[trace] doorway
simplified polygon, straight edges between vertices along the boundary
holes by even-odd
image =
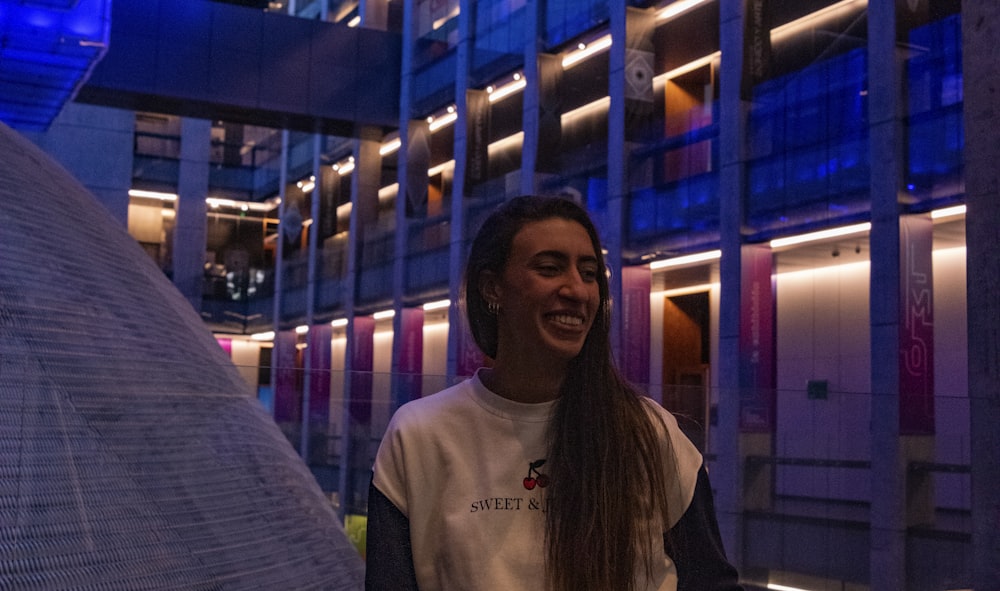
[[[709,325],[710,321],[709,292],[704,292],[664,297],[663,328],[663,406],[675,415],[682,430],[701,451],[705,452],[708,422],[709,402],[710,350]]]

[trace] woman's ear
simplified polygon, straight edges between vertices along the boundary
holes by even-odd
[[[486,303],[495,305],[499,304],[501,292],[501,287],[499,284],[499,279],[496,272],[485,270],[481,272],[479,280],[479,291],[480,295]]]

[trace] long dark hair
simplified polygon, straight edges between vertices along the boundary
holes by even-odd
[[[600,265],[598,276],[600,308],[579,355],[571,360],[547,434],[549,448],[546,468],[551,482],[546,492],[546,571],[552,591],[609,590],[633,591],[638,568],[651,575],[657,550],[648,546],[650,522],[661,534],[667,511],[667,470],[672,468],[672,453],[661,453],[661,440],[636,390],[621,377],[613,362],[610,340],[611,306],[606,267],[597,231],[585,209],[565,198],[526,196],[508,200],[486,219],[472,245],[466,269],[464,288],[466,312],[471,332],[479,348],[489,357],[497,355],[497,316],[490,313],[478,286],[482,272],[487,270],[500,274],[507,262],[515,234],[528,222],[559,218],[577,222],[587,231]]]

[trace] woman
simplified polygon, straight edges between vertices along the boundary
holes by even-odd
[[[369,499],[367,589],[498,590],[548,589],[553,591],[608,590],[740,590],[735,569],[727,562],[720,542],[707,478],[700,454],[678,429],[675,418],[624,382],[613,365],[610,344],[611,320],[607,272],[596,230],[584,209],[560,198],[520,197],[505,203],[483,223],[470,252],[464,287],[467,316],[476,344],[493,363],[463,383],[400,407],[390,423],[376,459]]]

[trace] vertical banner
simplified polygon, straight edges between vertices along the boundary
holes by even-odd
[[[277,423],[298,421],[300,417],[301,397],[299,385],[299,375],[298,358],[296,346],[297,336],[294,330],[278,331],[275,335],[272,354],[274,360],[272,370],[275,387],[274,398],[274,418]]]
[[[537,172],[554,173],[560,171],[561,135],[561,118],[562,112],[560,87],[563,73],[562,58],[556,55],[539,53],[538,58],[539,93],[538,144],[536,166]]]
[[[351,353],[350,400],[349,409],[352,420],[366,425],[370,423],[372,410],[371,406],[372,401],[374,346],[375,318],[368,316],[356,316],[353,320],[353,330],[351,342]]]
[[[934,346],[932,252],[933,228],[931,220],[928,216],[905,216],[900,219],[901,286],[899,387],[900,391],[900,433],[904,435],[934,435]]]
[[[752,100],[754,86],[765,80],[769,75],[771,56],[771,46],[770,37],[771,21],[768,11],[767,0],[744,0],[744,32],[743,67],[740,94],[741,98],[746,101]]]
[[[776,382],[774,292],[772,277],[773,255],[769,246],[753,245],[743,245],[742,252],[740,329],[739,336],[740,429],[744,432],[772,432],[775,425],[775,394]]]
[[[624,87],[625,109],[625,128],[626,140],[638,140],[644,132],[648,132],[654,110],[654,90],[653,86],[655,47],[653,41],[656,17],[654,11],[627,7],[626,23]]]
[[[650,308],[651,272],[648,266],[624,267],[622,271],[622,344],[619,363],[624,377],[631,382],[638,384],[648,384],[650,367]]]
[[[406,171],[406,200],[407,216],[418,217],[426,215],[428,206],[428,187],[429,183],[427,173],[430,166],[430,136],[429,125],[426,120],[409,120],[407,132]]]
[[[423,349],[423,335],[424,311],[420,308],[402,308],[399,326],[401,343],[398,350],[399,358],[397,364],[398,377],[395,381],[397,391],[393,402],[397,406],[422,397]]]
[[[339,173],[328,166],[323,166],[321,170],[320,179],[318,183],[320,203],[319,232],[318,237],[321,241],[337,233],[337,208],[339,204],[341,182]]]
[[[490,132],[490,106],[488,94],[485,90],[471,90],[466,90],[467,118],[466,149],[465,186],[467,194],[475,186],[488,179],[488,148]]]
[[[332,326],[327,322],[311,326],[308,335],[308,351],[311,372],[309,406],[309,420],[310,424],[328,425],[330,417],[331,356]]]

